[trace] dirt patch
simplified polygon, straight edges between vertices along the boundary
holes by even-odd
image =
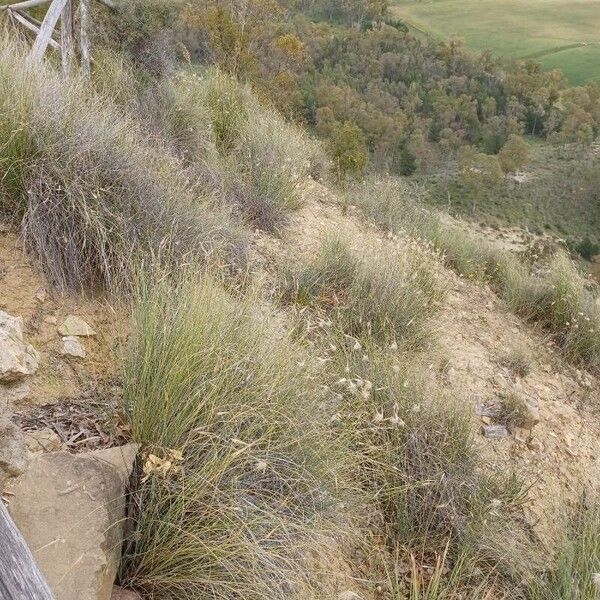
[[[75,293],[63,293],[53,290],[33,259],[26,254],[19,235],[3,225],[0,229],[0,309],[14,316],[22,317],[25,337],[40,355],[40,366],[38,372],[26,381],[27,393],[5,393],[1,399],[4,407],[12,411],[56,402],[64,398],[81,395],[90,384],[111,377],[116,371],[120,345],[126,332],[125,319],[110,304],[106,298],[100,295],[93,297]],[[62,353],[62,338],[57,330],[68,315],[76,315],[84,319],[98,334],[82,339],[87,356],[82,359],[67,358]]]

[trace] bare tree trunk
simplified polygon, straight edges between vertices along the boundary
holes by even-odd
[[[3,502],[0,499],[0,599],[5,600],[55,600],[55,596],[50,589],[23,537],[11,518]]]

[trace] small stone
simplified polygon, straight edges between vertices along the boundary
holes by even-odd
[[[23,337],[23,331],[22,318],[18,317],[14,317],[0,310],[0,382],[12,382],[20,380],[27,376],[32,375],[37,371],[39,360],[39,356],[32,346],[25,343]]]
[[[48,452],[57,451],[62,449],[62,442],[59,436],[51,429],[46,427],[41,429],[25,433],[25,443],[30,452],[34,453],[39,452]]]
[[[31,391],[30,386],[22,382],[16,382],[14,383],[0,384],[0,405],[12,405],[25,399],[30,395]]]
[[[57,331],[63,336],[93,336],[97,334],[84,320],[77,316],[73,315],[68,315]]]
[[[66,356],[69,356],[77,358],[85,358],[86,354],[86,350],[81,342],[77,337],[73,336],[67,336],[62,338],[63,340],[63,347],[61,353]]]
[[[47,298],[47,292],[44,288],[40,288],[37,292],[35,297],[38,301],[44,303]]]
[[[362,600],[361,596],[352,591],[348,590],[339,594],[338,599],[339,600]]]
[[[498,439],[508,437],[509,433],[506,427],[502,425],[485,425],[481,427],[484,437],[491,439]]]
[[[531,438],[527,443],[528,448],[533,451],[539,451],[543,450],[543,445],[540,440],[536,438]]]
[[[530,430],[520,427],[515,427],[513,432],[515,440],[518,442],[526,444],[531,434]]]
[[[135,591],[125,589],[115,585],[112,591],[111,600],[141,600],[141,598]]]
[[[56,325],[57,323],[57,319],[56,317],[52,315],[49,315],[43,318],[44,323],[51,325]]]
[[[492,424],[492,420],[491,417],[487,416],[482,416],[481,418],[481,422],[486,425],[490,425]]]

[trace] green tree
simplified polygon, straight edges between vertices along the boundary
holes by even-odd
[[[369,162],[369,157],[364,136],[360,128],[353,123],[347,121],[342,124],[336,124],[333,129],[330,142],[330,150],[333,162],[337,169],[340,176],[344,176],[348,175],[357,177],[363,174]]]
[[[506,173],[514,173],[529,163],[529,145],[521,136],[512,134],[509,138],[498,154],[499,163],[502,169]]]
[[[459,180],[468,191],[474,200],[479,200],[492,189],[502,181],[502,171],[497,157],[478,152],[471,147],[466,146],[461,148],[458,158],[458,174]]]

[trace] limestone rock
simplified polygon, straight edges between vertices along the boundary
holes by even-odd
[[[50,452],[60,450],[62,449],[62,442],[59,436],[52,430],[48,427],[29,432],[25,434],[25,443],[29,451],[34,453],[39,452]]]
[[[62,355],[78,358],[85,358],[86,354],[86,350],[81,342],[78,337],[74,336],[66,336],[62,338],[63,342],[63,347],[61,351]]]
[[[31,387],[23,382],[11,382],[13,383],[1,384],[0,382],[0,406],[8,406],[26,399],[31,394]]]
[[[96,333],[84,320],[77,316],[73,315],[68,315],[57,331],[63,336],[81,336],[83,337],[96,335]]]
[[[361,596],[360,596],[356,593],[350,590],[349,590],[339,594],[338,599],[339,600],[362,600]]]
[[[508,437],[509,433],[506,427],[502,425],[485,425],[481,427],[484,437],[491,439],[498,439]]]
[[[19,317],[14,317],[0,310],[0,383],[11,382],[20,380],[27,376],[35,373],[38,367],[39,358],[33,347],[24,343],[22,324],[22,319]]]
[[[9,509],[13,519],[25,538],[57,599],[64,600],[110,600],[120,557],[125,509],[124,493],[126,481],[132,469],[137,446],[129,445],[123,447],[75,455],[64,452],[42,453],[34,456],[28,469],[11,487],[12,496]]]
[[[141,598],[136,592],[122,588],[118,586],[114,586],[111,598],[111,600],[141,600]]]
[[[27,468],[28,460],[24,437],[19,427],[6,418],[0,418],[0,488],[7,477],[15,477],[23,474]]]

